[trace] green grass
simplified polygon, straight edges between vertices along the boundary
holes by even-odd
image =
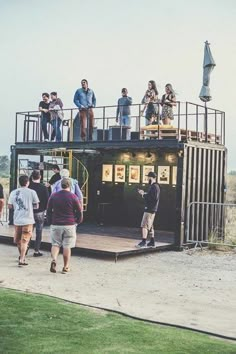
[[[236,346],[232,342],[220,340],[215,338],[185,330],[156,325],[134,320],[118,315],[101,311],[97,311],[44,296],[22,293],[1,289],[0,294],[0,354],[12,353],[23,354],[53,353],[57,354],[104,353],[156,353],[202,354],[209,353],[236,353]]]

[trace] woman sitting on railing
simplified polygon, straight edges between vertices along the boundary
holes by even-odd
[[[155,81],[151,80],[148,83],[148,89],[145,94],[142,100],[142,104],[144,104],[144,107],[142,111],[141,110],[141,114],[142,116],[145,110],[146,125],[150,124],[154,120],[158,120],[159,114],[159,107],[158,92],[157,90]]]
[[[161,104],[162,106],[162,112],[161,116],[162,122],[164,125],[170,125],[172,119],[173,120],[174,119],[173,110],[173,106],[176,106],[176,100],[175,93],[173,89],[171,84],[166,84],[165,89],[166,93],[162,96]]]

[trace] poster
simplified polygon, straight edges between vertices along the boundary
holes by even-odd
[[[115,165],[115,182],[125,182],[125,167],[127,166],[123,165]]]
[[[172,184],[175,185],[177,184],[177,166],[173,166],[172,169]]]
[[[161,184],[169,184],[170,182],[170,166],[158,166],[158,183]]]
[[[136,165],[130,165],[129,168],[129,183],[140,183],[140,166]]]
[[[147,176],[149,172],[154,172],[154,166],[148,165],[144,166],[143,165],[142,176],[142,183],[144,184],[146,183],[147,185],[148,181],[148,177]]]
[[[106,164],[102,165],[102,181],[105,182],[112,182],[113,178],[113,165],[109,164]]]

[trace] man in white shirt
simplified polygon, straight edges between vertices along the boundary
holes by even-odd
[[[25,256],[28,244],[32,236],[33,226],[35,222],[34,217],[33,209],[38,209],[39,203],[39,199],[36,192],[34,190],[28,189],[29,183],[29,179],[27,175],[21,175],[19,179],[20,188],[13,190],[10,194],[8,204],[9,209],[14,209],[14,216],[13,221],[15,226],[15,230],[14,241],[17,245],[19,252],[20,253],[18,266],[22,266],[29,265],[25,261]]]

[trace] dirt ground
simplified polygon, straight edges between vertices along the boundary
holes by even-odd
[[[17,267],[17,247],[0,244],[0,286],[32,292],[53,295],[61,298],[83,303],[121,311],[143,318],[191,327],[229,336],[236,338],[236,252],[231,253],[198,251],[194,253],[188,251],[180,252],[165,252],[131,258],[122,259],[115,263],[110,260],[106,260],[82,257],[72,256],[71,273],[64,275],[60,273],[62,266],[62,256],[60,255],[58,263],[58,273],[54,274],[49,272],[50,254],[44,251],[44,257],[38,258],[31,257],[34,251],[30,250],[28,260],[30,265],[22,269]]]

